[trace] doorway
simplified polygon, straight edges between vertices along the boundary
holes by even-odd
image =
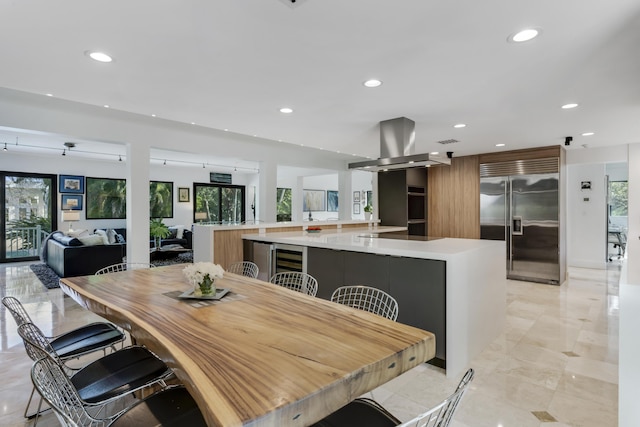
[[[608,179],[607,198],[607,255],[608,261],[625,258],[626,250],[628,223],[628,182],[625,180],[616,181]]]
[[[2,208],[0,212],[0,233],[4,241],[0,246],[0,262],[11,262],[36,259],[39,257],[43,241],[52,230],[52,224],[57,224],[56,207],[57,192],[56,187],[56,175],[15,172],[0,172],[3,184],[0,188],[0,199],[2,203]]]

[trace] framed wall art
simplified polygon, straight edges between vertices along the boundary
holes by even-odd
[[[187,187],[178,187],[178,202],[188,202],[190,201],[190,197],[189,188]]]
[[[69,193],[84,194],[84,176],[64,175],[59,175],[59,193]]]
[[[62,210],[83,210],[83,195],[67,195],[63,194],[61,197]]]
[[[331,190],[327,190],[327,211],[332,212],[337,212],[338,210],[338,191]]]
[[[307,212],[312,211],[325,211],[325,190],[303,190],[303,211]]]

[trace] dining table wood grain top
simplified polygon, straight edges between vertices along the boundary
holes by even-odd
[[[60,280],[62,290],[85,308],[128,330],[137,343],[146,346],[169,365],[194,398],[210,426],[308,426],[364,394],[435,356],[435,339],[432,333],[326,300],[309,296],[265,282],[225,272],[215,283],[218,288],[230,289],[228,295],[214,303],[178,299],[177,295],[192,288],[182,271],[185,264],[90,276],[64,278]]]

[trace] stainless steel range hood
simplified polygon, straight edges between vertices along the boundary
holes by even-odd
[[[414,154],[415,146],[415,122],[405,117],[393,119],[380,122],[380,158],[376,160],[371,160],[352,163],[349,164],[349,169],[359,169],[369,171],[376,171],[430,166],[435,165],[450,165],[450,160],[446,156],[436,155],[431,155],[427,153],[421,154]]]

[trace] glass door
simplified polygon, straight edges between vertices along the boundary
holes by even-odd
[[[194,222],[199,223],[222,224],[239,224],[243,222],[245,218],[245,186],[213,184],[195,183],[194,188]]]
[[[57,176],[53,175],[0,172],[3,182],[1,199],[3,203],[0,225],[0,233],[4,241],[0,246],[0,262],[7,262],[36,259],[39,257],[42,243],[45,238],[52,230],[52,224],[58,223],[55,211],[57,193],[55,184]]]

